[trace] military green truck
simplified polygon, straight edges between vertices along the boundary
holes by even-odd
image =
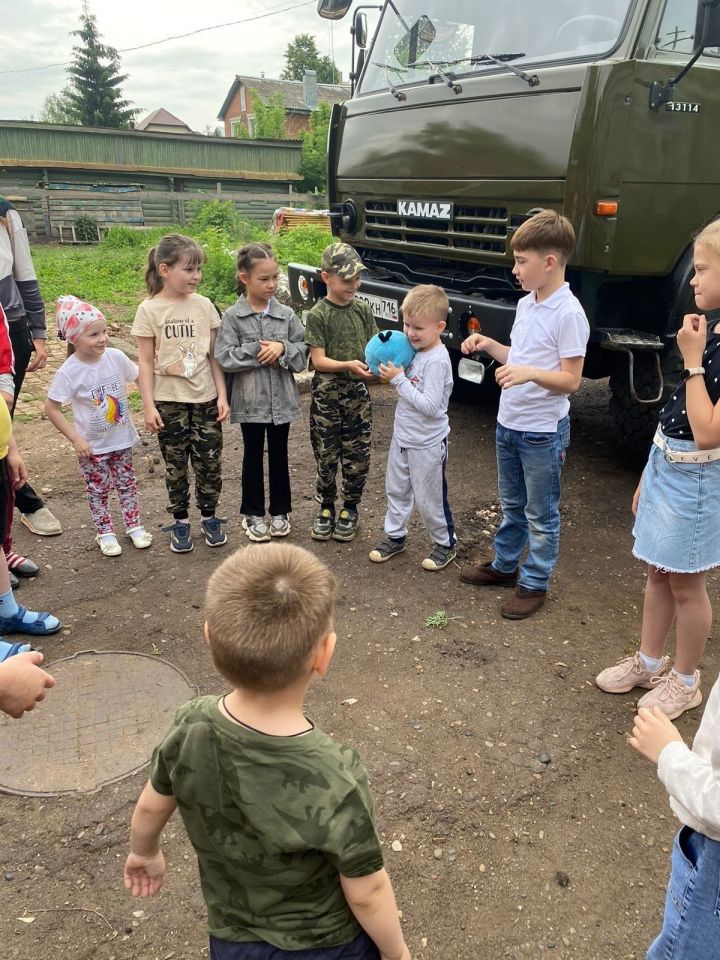
[[[507,343],[520,291],[512,275],[511,232],[538,209],[551,208],[564,213],[575,225],[578,242],[567,276],[590,319],[591,335],[584,376],[610,379],[611,409],[623,445],[635,452],[649,440],[660,407],[681,368],[674,336],[684,313],[691,309],[692,236],[720,212],[720,0],[385,0],[370,45],[362,6],[353,20],[354,96],[333,111],[328,142],[328,190],[334,234],[355,246],[368,268],[361,291],[382,327],[400,326],[399,305],[410,286],[426,281],[446,289],[451,303],[447,345],[458,361],[460,341],[473,329]],[[325,292],[318,274],[311,266],[294,264],[289,273],[294,298],[309,305]],[[318,0],[319,15],[337,20],[351,8],[349,0]]]

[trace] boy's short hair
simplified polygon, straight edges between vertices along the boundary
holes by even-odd
[[[555,253],[564,265],[568,261],[574,251],[576,242],[575,232],[571,221],[555,211],[547,209],[539,212],[521,224],[511,237],[510,244],[513,253],[527,251],[545,252],[549,251]]]
[[[411,289],[402,302],[401,309],[403,316],[416,317],[435,317],[438,322],[447,320],[449,309],[449,302],[446,292],[440,287],[433,284],[422,284]]]
[[[299,677],[311,653],[318,643],[332,628],[334,604],[339,583],[326,566],[306,549],[290,544],[267,544],[262,547],[250,546],[237,550],[220,565],[209,580],[205,601],[205,615],[209,645],[214,662],[220,674],[234,686],[261,692],[273,692],[285,688]]]
[[[339,241],[329,245],[324,249],[321,259],[321,270],[338,275],[342,280],[350,280],[367,268],[362,262],[358,253],[351,245]]]

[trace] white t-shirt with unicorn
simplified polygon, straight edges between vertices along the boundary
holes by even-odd
[[[57,371],[48,390],[48,398],[62,404],[71,403],[75,428],[82,438],[89,443],[95,456],[132,447],[140,438],[131,419],[127,396],[127,383],[136,381],[139,368],[120,349],[108,348],[97,362],[92,363],[79,360],[76,355],[70,356]]]

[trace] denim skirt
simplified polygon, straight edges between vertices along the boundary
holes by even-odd
[[[643,476],[641,493],[633,531],[635,540],[633,551],[635,557],[665,572],[698,573],[720,565],[720,460],[701,464],[668,462],[662,450],[653,443]],[[668,448],[675,451],[693,451],[697,449],[694,442],[663,437]]]

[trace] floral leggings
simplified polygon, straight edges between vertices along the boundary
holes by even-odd
[[[109,512],[109,496],[113,486],[117,492],[122,511],[126,531],[140,526],[140,521],[137,494],[137,484],[133,465],[132,448],[126,448],[118,451],[78,458],[85,483],[88,502],[98,535],[113,533],[112,519]]]

